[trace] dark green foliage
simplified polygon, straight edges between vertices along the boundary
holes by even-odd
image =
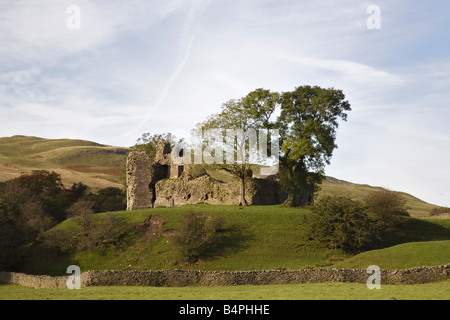
[[[27,175],[23,175],[13,180],[20,185],[34,194],[39,194],[43,193],[56,194],[60,192],[63,188],[61,177],[58,173],[54,172],[50,172],[45,170],[34,170],[31,174]]]
[[[94,202],[93,209],[95,213],[126,210],[126,197],[122,189],[115,187],[108,187],[99,190],[97,194],[91,194],[88,196],[86,198]]]
[[[38,240],[42,247],[54,253],[59,256],[65,254],[70,253],[74,251],[76,247],[76,234],[72,230],[68,229],[57,229],[55,230],[50,230],[44,233],[39,236]]]
[[[19,253],[17,249],[20,244],[19,239],[17,235],[16,228],[12,222],[0,211],[0,271],[6,271],[12,269],[17,266],[17,262],[19,261]]]
[[[285,156],[280,159],[279,181],[282,190],[288,193],[288,199],[282,204],[293,207],[304,206],[312,204],[314,194],[319,191],[319,186],[323,179],[323,175],[319,172],[309,172],[304,163],[298,161]]]
[[[30,242],[34,241],[37,236],[51,227],[54,223],[54,219],[46,212],[44,203],[40,197],[40,193],[53,191],[52,183],[39,183],[39,178],[33,177],[23,176],[22,179],[16,179],[2,183],[0,189],[0,269],[6,270],[16,266],[22,255],[23,251],[23,246]],[[28,184],[31,181],[36,181],[40,186],[31,189]],[[39,171],[38,177],[47,176]]]
[[[46,213],[43,206],[41,202],[37,201],[30,201],[25,203],[21,207],[21,213],[19,217],[15,222],[18,230],[20,231],[18,237],[24,242],[31,242],[35,240],[38,235],[47,230],[54,225],[54,219]]]
[[[93,219],[94,212],[93,208],[94,202],[82,199],[75,203],[68,209],[69,215],[79,226],[81,226],[83,232],[85,236],[89,235]]]
[[[88,186],[80,182],[78,183],[73,184],[70,190],[76,199],[79,199],[86,195],[87,191],[89,188]]]
[[[369,212],[375,214],[378,218],[379,223],[383,229],[389,229],[398,226],[400,221],[399,216],[409,216],[405,206],[407,200],[399,194],[395,192],[388,190],[382,190],[382,191],[370,193],[365,199],[366,204]]]
[[[349,102],[345,100],[345,96],[342,91],[331,88],[327,89],[316,86],[301,86],[290,92],[284,92],[281,97],[281,112],[276,126],[280,131],[282,141],[281,150],[280,182],[286,191],[290,193],[292,199],[296,196],[301,197],[300,204],[304,205],[306,199],[314,194],[323,178],[325,164],[329,164],[335,147],[336,131],[339,125],[338,119],[347,120],[346,112],[351,110]],[[291,201],[288,205],[296,205],[295,201]]]
[[[182,258],[191,263],[196,262],[204,253],[215,245],[218,233],[222,229],[224,221],[223,217],[218,218],[204,213],[189,213],[184,215],[182,219],[180,228],[177,230],[177,234],[174,238],[176,247]]]
[[[121,237],[122,232],[114,219],[109,219],[107,224],[97,228],[91,228],[93,212],[120,210],[125,209],[124,196],[119,188],[106,188],[101,190],[96,194],[87,195],[88,187],[82,183],[76,183],[69,190],[63,187],[59,174],[43,170],[38,170],[15,179],[0,183],[0,269],[7,269],[15,267],[20,259],[25,248],[37,240],[54,249],[59,253],[66,252],[76,247],[106,247],[117,244],[114,239]],[[46,234],[45,232],[57,223],[66,219],[68,214],[76,211],[75,218],[83,228],[83,235],[57,232]],[[83,203],[89,203],[90,207],[80,208]]]
[[[2,198],[9,214],[18,217],[21,205],[28,202],[39,202],[42,206],[45,213],[52,217],[56,222],[60,222],[65,219],[67,214],[66,209],[79,199],[86,193],[87,187],[81,183],[75,184],[69,189],[65,189],[61,181],[61,176],[57,173],[44,170],[35,170],[30,174],[25,174],[19,177],[4,183],[0,191],[0,198]]]
[[[248,93],[245,97],[238,99],[232,99],[224,103],[220,113],[210,115],[207,120],[197,125],[204,133],[211,129],[218,130],[226,137],[226,130],[243,130],[243,132],[248,132],[248,130],[263,130],[266,132],[275,124],[270,120],[280,102],[280,95],[281,94],[260,88]],[[250,163],[249,159],[255,155],[249,155],[249,136],[242,139],[236,139],[236,143],[233,142],[232,152],[236,155],[245,149],[243,156],[246,160],[242,162],[236,161],[233,163],[215,164],[209,166],[213,169],[220,169],[225,171],[232,175],[240,181],[240,192],[239,205],[248,205],[245,195],[247,172],[254,169],[255,163]],[[216,151],[214,146],[217,142],[206,137],[203,137],[203,148],[215,154]],[[272,138],[268,135],[268,142]]]
[[[360,248],[371,243],[377,233],[374,222],[367,216],[366,208],[362,202],[343,197],[332,197],[328,196],[323,198],[312,208],[312,212],[308,219],[310,236],[317,241],[326,243],[330,248],[342,248],[346,250],[352,250]]]

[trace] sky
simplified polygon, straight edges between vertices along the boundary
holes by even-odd
[[[231,99],[238,99],[259,87],[280,92],[291,91],[302,84],[342,90],[352,107],[346,122],[340,122],[336,138],[337,147],[325,173],[339,179],[407,192],[427,202],[450,207],[450,107],[450,3],[439,1],[398,0],[394,1],[328,0],[309,1],[297,0],[227,0],[69,0],[0,0],[0,136],[24,135],[51,138],[83,139],[114,146],[132,146],[143,133],[172,133],[179,137],[186,136],[195,125],[220,110],[222,104]]]

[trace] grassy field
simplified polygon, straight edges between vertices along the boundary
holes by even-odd
[[[225,216],[225,230],[220,234],[219,247],[210,251],[195,264],[182,264],[174,247],[172,236],[164,236],[148,243],[137,236],[127,248],[119,249],[81,251],[70,255],[54,257],[45,255],[41,250],[31,251],[29,257],[22,266],[20,271],[35,274],[64,275],[66,266],[76,263],[83,271],[109,269],[121,270],[174,269],[232,270],[279,269],[297,269],[315,267],[331,267],[339,263],[359,263],[364,269],[373,263],[385,267],[406,268],[427,265],[445,264],[450,262],[450,251],[448,247],[450,239],[450,220],[424,220],[404,217],[403,228],[384,234],[371,251],[359,252],[346,252],[327,248],[321,244],[308,240],[306,233],[306,217],[310,211],[303,208],[288,208],[280,205],[274,206],[253,206],[245,207],[198,204],[169,208],[118,212],[113,214],[136,226],[142,226],[149,215],[161,215],[165,220],[164,230],[168,231],[178,228],[182,216],[189,212],[205,212],[215,216]],[[68,219],[55,228],[66,229],[75,228],[73,221]],[[97,220],[103,218],[106,213],[96,215]]]
[[[380,290],[369,290],[365,284],[345,283],[292,284],[280,285],[208,287],[85,287],[78,290],[60,289],[37,289],[22,287],[18,285],[0,285],[0,300],[388,300],[392,299],[403,300],[450,300],[450,281],[412,285],[382,285]]]
[[[90,187],[94,190],[110,186],[121,187],[120,180],[121,170],[125,163],[127,148],[114,147],[102,145],[91,141],[64,139],[46,139],[34,137],[18,136],[4,138],[0,138],[0,181],[9,180],[19,176],[24,173],[29,173],[33,170],[43,170],[54,171],[60,174],[65,185],[69,187],[74,183],[82,182]]]

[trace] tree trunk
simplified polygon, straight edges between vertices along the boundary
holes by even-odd
[[[239,206],[247,206],[248,204],[245,198],[245,174],[243,174],[240,178],[240,197]]]
[[[284,206],[294,207],[298,207],[300,205],[299,200],[299,196],[296,194],[289,193],[288,197],[283,203]]]

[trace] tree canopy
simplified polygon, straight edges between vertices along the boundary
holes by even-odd
[[[335,142],[337,129],[339,125],[338,119],[347,120],[346,112],[351,110],[349,102],[345,100],[345,96],[341,90],[320,88],[322,87],[301,86],[290,92],[284,92],[281,97],[281,112],[276,125],[279,129],[282,141],[281,148],[281,166],[280,181],[290,195],[288,205],[307,204],[312,201],[312,194],[318,190],[318,184],[323,180],[325,164],[329,164],[334,150],[337,146]]]
[[[256,144],[250,145],[256,142],[256,130],[266,130],[272,127],[273,122],[271,118],[280,102],[280,95],[281,94],[260,88],[251,92],[244,97],[239,99],[232,99],[224,103],[220,113],[209,116],[207,120],[197,126],[204,132],[211,130],[220,134],[217,136],[226,136],[229,140],[231,131],[233,141],[227,140],[226,147],[232,148],[233,157],[227,156],[226,162],[220,163],[215,163],[213,166],[227,171],[240,180],[240,205],[248,205],[245,196],[245,184],[246,178],[255,166],[255,162],[250,159],[257,159],[259,155],[251,153],[256,151]],[[207,134],[203,140],[203,149],[213,156],[218,152],[224,152],[223,148],[217,148],[218,144],[226,145],[223,140],[218,142],[210,139]]]
[[[292,91],[280,93],[261,88],[255,90],[249,93],[243,98],[230,100],[223,104],[221,112],[210,116],[207,120],[199,125],[202,130],[214,129],[219,130],[241,130],[245,133],[251,130],[258,130],[268,132],[268,129],[278,129],[281,137],[281,150],[279,150],[280,164],[279,180],[284,190],[289,193],[289,199],[284,203],[293,206],[309,204],[323,178],[325,165],[329,164],[334,150],[337,146],[335,142],[339,120],[346,121],[347,117],[346,111],[352,110],[342,91],[331,88],[327,89],[316,86],[301,86]],[[246,163],[221,164],[222,168],[230,172],[241,180],[240,204],[245,204],[245,180],[246,172],[253,166],[248,160]],[[237,145],[237,149],[252,150],[249,146],[251,139],[244,135],[241,145]],[[206,139],[204,149],[214,145]],[[280,115],[275,120],[276,108],[280,108]],[[246,161],[252,155],[246,154]]]

